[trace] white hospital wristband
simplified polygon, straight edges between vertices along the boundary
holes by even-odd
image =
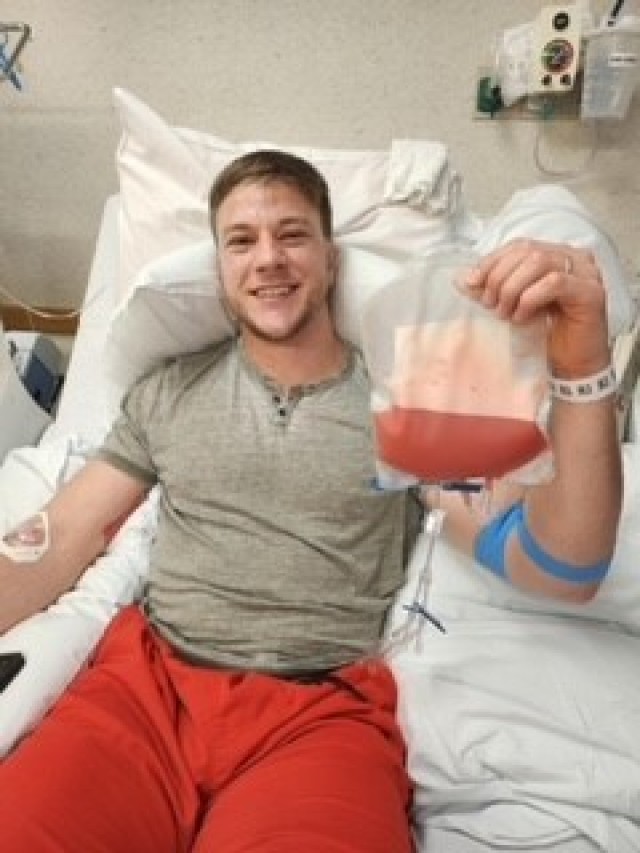
[[[553,376],[549,377],[549,386],[552,396],[571,402],[589,402],[599,400],[616,393],[618,387],[614,367],[610,365],[598,373],[575,380],[559,379]]]

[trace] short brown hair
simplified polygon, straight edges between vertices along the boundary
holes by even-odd
[[[209,194],[209,205],[210,223],[214,237],[216,237],[216,219],[219,208],[227,196],[239,185],[245,183],[258,183],[283,182],[295,187],[319,213],[323,232],[327,240],[332,238],[332,212],[328,186],[326,180],[314,166],[303,158],[280,150],[262,149],[245,154],[233,160],[216,177]]]

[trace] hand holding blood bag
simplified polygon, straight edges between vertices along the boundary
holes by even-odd
[[[404,276],[388,284],[368,301],[363,316],[364,353],[373,380],[372,403],[378,455],[383,484],[396,471],[405,485],[407,474],[414,482],[441,483],[477,479],[488,481],[507,476],[522,482],[538,482],[551,476],[550,451],[542,422],[547,398],[545,326],[541,320],[524,327],[514,327],[465,295],[459,285],[464,271],[474,264],[475,256],[463,250],[452,249],[434,254],[409,267]]]

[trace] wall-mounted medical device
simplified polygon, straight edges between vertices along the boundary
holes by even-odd
[[[573,88],[578,70],[581,44],[582,22],[582,11],[579,5],[567,5],[562,7],[548,6],[543,8],[532,27],[531,40],[531,57],[529,65],[529,93],[566,92]]]
[[[497,38],[493,53],[493,61],[486,74],[480,75],[476,104],[478,113],[494,115],[526,99],[534,105],[527,116],[547,118],[555,114],[561,114],[564,100],[570,102],[574,108],[572,115],[585,119],[623,119],[627,113],[640,75],[640,15],[624,15],[624,0],[619,0],[599,23],[595,22],[585,0],[579,2],[544,6],[534,21],[505,31]]]
[[[607,23],[584,34],[584,53],[581,116],[585,119],[622,119],[626,116],[635,90],[640,79],[640,17],[626,16],[613,25]]]
[[[29,25],[22,23],[0,22],[0,82],[7,80],[13,84],[16,89],[22,89],[22,83],[19,73],[18,61],[20,56],[31,36],[31,29]]]

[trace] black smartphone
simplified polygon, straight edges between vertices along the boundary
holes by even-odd
[[[21,670],[25,663],[25,658],[20,652],[9,652],[5,653],[0,653],[0,692],[6,688]]]

